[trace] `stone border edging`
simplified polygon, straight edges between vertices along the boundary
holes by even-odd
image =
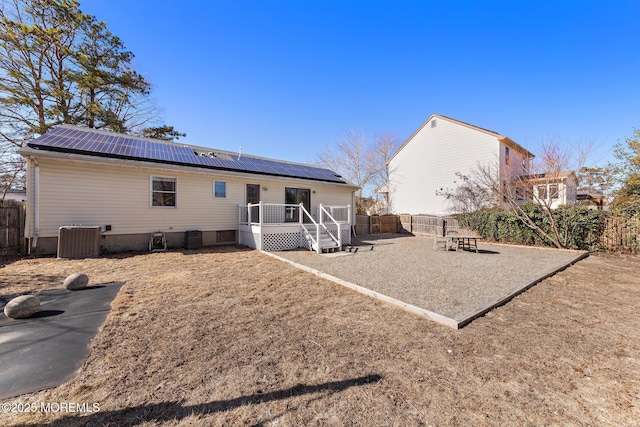
[[[441,325],[447,326],[458,330],[477,318],[482,316],[493,309],[503,305],[511,300],[515,297],[533,286],[565,269],[590,255],[589,251],[578,251],[578,256],[568,263],[550,271],[533,281],[524,283],[506,294],[499,297],[495,300],[465,315],[460,319],[453,319],[399,300],[347,281],[293,261],[265,251],[261,252],[271,257],[289,264],[297,268],[315,275],[368,296],[382,301],[408,312],[421,316]],[[542,248],[540,249],[554,250],[554,248]],[[573,251],[565,249],[558,249],[564,251]]]
[[[515,297],[544,280],[556,274],[590,255],[590,252],[586,251],[581,251],[575,259],[559,267],[548,272],[542,276],[530,282],[527,282],[519,286],[489,303],[462,316],[462,319],[458,320],[458,328],[461,328],[477,318],[482,316],[493,309],[505,304]],[[565,251],[571,251],[566,249],[558,249]]]
[[[355,284],[336,277],[304,265],[292,261],[269,252],[261,251],[263,253],[278,260],[285,262],[297,268],[356,291],[363,294],[393,305],[403,310],[426,318],[436,323],[456,329],[460,328],[458,321],[428,310],[415,306]]]

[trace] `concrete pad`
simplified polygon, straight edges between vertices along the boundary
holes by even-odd
[[[28,319],[11,319],[0,315],[0,393],[0,400],[57,386],[73,378],[77,370],[82,367],[89,353],[89,344],[111,309],[111,303],[124,283],[124,281],[110,284],[91,286],[79,291],[69,291],[65,289],[46,290],[38,294],[41,301],[41,311]]]

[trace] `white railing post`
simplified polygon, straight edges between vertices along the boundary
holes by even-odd
[[[338,237],[338,247],[339,251],[342,251],[342,239],[341,224],[336,221],[335,222],[335,217],[334,219],[335,224],[336,222]],[[333,217],[333,211],[331,216]]]
[[[251,204],[248,203],[247,206],[247,220],[248,224],[251,224],[252,222],[252,215]]]
[[[316,228],[316,252],[319,254],[323,253],[322,252],[320,237],[320,223],[317,223],[315,224]]]
[[[320,225],[323,225],[323,219],[324,221],[323,214],[323,205],[319,203],[318,212],[318,217],[319,219],[317,227],[317,242],[318,240],[317,248],[317,252],[318,254],[322,253],[321,244],[320,229]]]
[[[259,208],[258,210],[259,216],[258,220],[259,224],[260,244],[260,248],[262,251],[264,239],[263,226],[263,202],[259,200],[258,206],[259,204]]]
[[[299,223],[302,225],[304,222],[304,217],[303,219],[304,214],[301,208],[303,205],[301,202],[297,208],[298,209]]]

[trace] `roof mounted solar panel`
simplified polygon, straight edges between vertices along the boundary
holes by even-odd
[[[261,174],[265,175],[291,177],[345,184],[344,178],[330,170],[314,166],[224,152],[180,145],[175,143],[136,137],[69,125],[63,125],[53,128],[43,135],[28,143],[29,147],[44,150],[96,156],[155,162],[213,169]],[[200,155],[196,152],[202,152],[208,155]]]

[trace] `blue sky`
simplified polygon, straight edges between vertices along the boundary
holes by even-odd
[[[135,55],[136,68],[154,85],[153,97],[164,110],[164,121],[187,134],[186,143],[231,150],[242,146],[245,153],[308,163],[348,130],[359,130],[371,137],[378,132],[391,132],[404,141],[433,113],[449,116],[506,135],[534,152],[539,141],[553,137],[567,144],[583,141],[596,142],[590,163],[602,163],[611,157],[613,144],[633,134],[633,127],[640,127],[640,62],[639,1],[250,1],[83,0],[80,9],[104,21]]]

